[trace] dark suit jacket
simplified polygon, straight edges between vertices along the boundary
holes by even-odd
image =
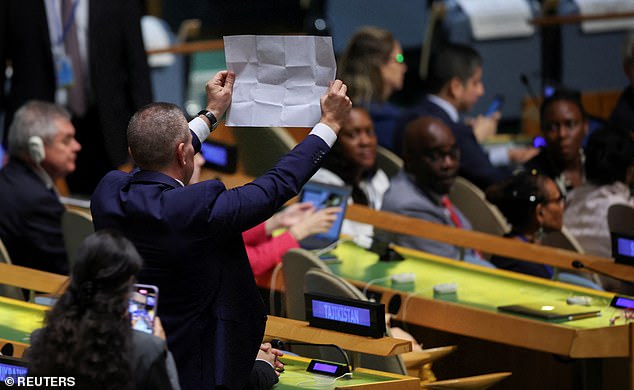
[[[421,105],[404,113],[399,119],[395,127],[395,139],[394,144],[397,154],[402,155],[402,146],[405,129],[408,123],[422,116],[432,116],[442,121],[452,130],[458,146],[461,152],[459,171],[459,175],[470,181],[482,189],[485,189],[490,185],[498,182],[510,175],[510,171],[503,168],[499,168],[492,165],[486,152],[477,141],[471,128],[463,123],[459,122],[453,122],[450,116],[439,106],[425,98]]]
[[[168,344],[175,357],[183,389],[210,389],[215,385],[238,389],[244,387],[262,340],[266,319],[264,306],[254,281],[242,238],[242,232],[264,221],[300,190],[303,185],[315,172],[329,148],[321,138],[311,134],[292,151],[281,159],[273,169],[245,186],[229,190],[219,181],[207,181],[182,188],[174,179],[158,172],[137,171],[130,174],[114,171],[105,176],[93,194],[91,207],[95,229],[112,228],[120,230],[135,244],[145,261],[138,280],[160,287],[158,309],[168,338]]]
[[[92,97],[100,123],[99,129],[85,129],[101,133],[102,140],[113,166],[118,166],[127,160],[126,127],[131,116],[138,108],[152,101],[152,94],[148,67],[140,30],[140,2],[132,0],[117,0],[99,1],[89,1],[89,16],[88,49]],[[5,138],[14,112],[28,100],[33,99],[53,102],[56,88],[54,67],[49,35],[45,4],[44,0],[1,0],[0,5],[0,86],[5,85],[5,60],[11,60],[13,71],[10,89],[6,97],[0,87],[0,110],[5,110]]]
[[[614,126],[634,133],[634,86],[628,86],[621,94],[613,110],[609,119],[609,123]]]
[[[63,238],[61,226],[61,218],[64,211],[64,207],[53,190],[47,189],[41,178],[37,176],[33,170],[19,160],[12,158],[8,164],[0,170],[0,238],[3,242],[14,264],[60,274],[68,274],[69,268]]]

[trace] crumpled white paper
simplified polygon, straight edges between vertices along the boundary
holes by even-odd
[[[269,36],[242,35],[224,37],[224,44],[227,69],[236,73],[231,106],[227,112],[226,126],[240,126],[313,127],[321,117],[320,98],[326,91],[329,81],[334,80],[336,72],[336,64],[331,37],[311,36]]]

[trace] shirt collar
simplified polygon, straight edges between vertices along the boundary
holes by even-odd
[[[437,105],[447,113],[453,122],[459,122],[459,115],[457,110],[452,104],[436,95],[430,94],[427,96],[428,100]]]

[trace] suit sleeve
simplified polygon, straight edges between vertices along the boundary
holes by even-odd
[[[266,272],[281,262],[283,256],[289,249],[299,247],[297,240],[288,231],[278,236],[267,239],[256,244],[248,243],[245,238],[245,246],[248,258],[253,272],[256,277]]]
[[[454,129],[456,140],[461,152],[460,157],[460,175],[473,183],[483,190],[492,184],[496,183],[503,180],[510,175],[509,171],[505,169],[493,166],[488,156],[482,147],[477,141],[470,128],[461,125],[459,128]]]
[[[209,186],[210,192],[207,196],[212,197],[208,212],[208,225],[219,234],[238,231],[243,232],[264,221],[270,217],[291,198],[299,193],[302,187],[318,169],[330,148],[324,140],[315,135],[309,135],[290,152],[283,156],[277,164],[266,173],[246,185],[232,189],[218,192],[213,186]]]
[[[252,390],[267,390],[272,388],[279,380],[274,370],[270,365],[263,361],[256,360],[252,370],[249,376],[248,382],[245,389]]]

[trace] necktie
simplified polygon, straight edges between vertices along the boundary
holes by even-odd
[[[448,197],[449,196],[444,196],[440,199],[442,204],[448,212],[451,220],[455,227],[459,228],[463,228],[463,225],[458,214],[457,213],[455,208]],[[473,255],[481,259],[483,259],[482,255],[478,250],[468,249],[468,251],[472,251]]]
[[[448,212],[451,219],[455,227],[460,228],[464,227],[463,226],[459,216],[456,211],[456,210],[448,197],[449,196],[444,196],[440,199],[442,204]]]
[[[70,20],[70,25],[64,39],[64,44],[66,53],[71,61],[73,69],[73,84],[68,90],[68,106],[74,115],[81,116],[86,112],[86,98],[84,90],[81,60],[77,35],[76,20],[76,11],[73,10],[73,0],[62,0],[62,22],[65,26]]]

